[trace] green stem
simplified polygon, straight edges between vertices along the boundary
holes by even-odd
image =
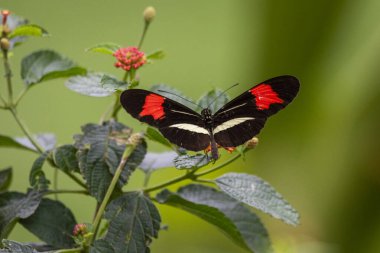
[[[231,163],[240,157],[241,156],[240,152],[233,157],[217,166],[203,172],[196,174],[194,173],[199,169],[195,169],[189,173],[186,173],[186,174],[163,183],[149,188],[146,188],[143,190],[145,193],[157,190],[176,183],[180,182],[184,180],[189,179],[196,181],[198,177],[206,175],[222,168]]]
[[[11,69],[9,64],[8,55],[8,50],[4,50],[4,49],[2,50],[3,56],[3,60],[5,71],[5,76],[7,84],[8,92],[8,100],[10,105],[14,104],[13,103],[13,91],[11,79],[12,75]]]
[[[117,91],[117,92],[113,93],[115,94],[115,99],[112,112],[111,117],[112,118],[116,119],[117,121],[117,115],[120,109],[121,109],[120,98],[121,93]]]
[[[88,191],[84,190],[50,190],[46,192],[45,191],[44,195],[57,194],[80,194],[89,195]]]
[[[26,87],[19,93],[18,98],[17,96],[15,103],[14,101],[14,106],[17,107],[17,106],[28,90],[28,88]]]
[[[58,168],[54,168],[53,183],[53,188],[55,192],[58,188]],[[57,192],[54,196],[55,200],[58,200],[58,195]]]
[[[145,23],[142,35],[141,36],[138,46],[138,50],[139,49],[141,48],[146,35],[146,33],[149,27],[150,22],[145,22]]]
[[[81,253],[83,251],[83,247],[79,247],[77,248],[67,249],[63,249],[55,251],[53,252],[58,253]]]
[[[18,116],[15,108],[12,106],[10,109],[11,112],[17,123],[23,132],[32,144],[38,151],[38,152],[42,154],[44,151],[44,150],[37,142],[33,137],[31,133],[29,131],[25,125]]]
[[[236,155],[223,163],[210,169],[200,173],[194,175],[194,177],[198,178],[199,177],[206,175],[218,170],[231,163],[240,157],[241,157],[241,153],[237,153]]]
[[[106,206],[109,201],[112,194],[121,174],[129,157],[136,147],[138,143],[132,143],[134,144],[127,145],[126,149],[125,149],[120,162],[117,168],[110,184],[99,208],[92,225],[93,229],[92,230],[94,234],[92,238],[91,237],[90,245],[96,237],[97,232],[100,224],[101,219],[105,210]]]

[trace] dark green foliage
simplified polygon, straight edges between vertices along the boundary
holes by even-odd
[[[128,88],[128,83],[121,81],[114,77],[109,75],[104,74],[102,78],[101,79],[100,84],[101,84],[103,88],[108,89],[106,90],[113,89],[114,91],[118,90],[120,90],[122,91]]]
[[[47,159],[49,155],[49,152],[45,152],[39,157],[34,162],[29,175],[29,182],[32,188],[43,191],[47,190],[50,183],[48,179],[47,180],[45,174],[42,168]]]
[[[72,232],[74,227],[76,223],[75,219],[71,211],[60,202],[55,200],[47,199],[42,199],[42,200],[36,211],[32,215],[27,218],[19,221],[21,224],[39,238],[45,242],[56,247],[65,248],[73,246],[74,242],[72,236]]]
[[[105,217],[109,222],[109,227],[104,239],[111,245],[115,253],[145,253],[152,239],[153,238],[157,238],[161,220],[158,211],[149,198],[145,196],[140,192],[129,192],[114,200],[109,204],[106,210]]]
[[[11,167],[10,167],[0,170],[0,192],[7,191],[11,183],[12,179],[13,172]]]
[[[0,135],[0,147],[16,148],[20,149],[29,150],[34,150],[29,148],[23,145],[22,144],[11,137],[3,135]]]
[[[299,215],[295,209],[268,183],[256,176],[243,173],[227,173],[216,179],[216,182],[220,189],[232,197],[240,201],[256,208],[277,218],[282,220],[291,225],[299,225]]]
[[[102,125],[88,124],[82,127],[83,134],[75,137],[76,141],[74,146],[79,150],[78,155],[80,170],[85,179],[89,189],[90,194],[95,197],[98,201],[102,200],[114,173],[119,164],[121,158],[126,146],[125,142],[131,133],[131,129],[118,122],[110,121]],[[146,150],[146,143],[143,141],[138,145],[134,151],[129,157],[127,162],[123,170],[121,177],[117,186],[119,190],[127,182],[130,175],[141,162],[145,156]]]
[[[189,185],[179,189],[177,193],[172,193],[166,189],[156,196],[157,200],[161,203],[167,204],[184,210],[193,214],[216,226],[227,236],[240,246],[253,252],[258,253],[267,253],[272,252],[269,236],[265,228],[257,216],[242,204],[222,192],[218,192],[213,188],[201,185]]]
[[[227,103],[229,100],[228,96],[225,92],[223,95],[223,91],[219,89],[213,89],[205,94],[198,100],[197,104],[202,108],[208,108],[214,113]]]
[[[77,150],[73,145],[64,145],[55,149],[52,154],[53,159],[56,166],[60,169],[67,172],[79,172],[79,165],[78,160],[76,156]]]
[[[16,192],[5,192],[0,194],[0,239],[6,237],[15,223],[19,219],[23,219],[27,218],[33,214],[36,210],[41,200],[41,195],[37,191],[31,190],[27,194]]]
[[[200,168],[204,166],[205,166],[211,162],[211,159],[207,156],[209,155],[200,154],[198,154],[193,156],[187,155],[181,155],[174,159],[174,164],[177,169],[189,169]]]
[[[86,73],[86,70],[83,68],[78,66],[70,60],[62,56],[56,52],[51,50],[41,50],[32,53],[24,58],[23,59],[21,65],[21,76],[24,81],[24,83],[28,86],[48,80],[53,79],[72,76],[77,75],[82,75]]]
[[[9,240],[2,240],[2,243],[5,248],[4,249],[0,249],[0,253],[39,253],[34,248],[26,244],[21,243]]]
[[[172,148],[172,144],[155,128],[151,127],[147,127],[147,129],[145,135],[147,138],[151,140],[159,143],[169,148]]]

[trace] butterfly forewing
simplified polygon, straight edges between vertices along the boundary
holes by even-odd
[[[155,93],[148,91],[139,89],[125,90],[121,96],[121,103],[127,112],[140,121],[147,123],[152,126],[157,127],[162,134],[171,142],[186,149],[196,151],[202,150],[208,147],[210,143],[210,137],[208,132],[201,117],[198,113],[183,105],[175,101]]]
[[[224,147],[235,147],[244,143],[259,133],[263,127],[268,117],[276,113],[290,103],[298,93],[299,87],[299,82],[294,76],[280,76],[265,81],[255,86],[234,99],[225,105],[214,114],[214,125],[213,132],[217,143]]]

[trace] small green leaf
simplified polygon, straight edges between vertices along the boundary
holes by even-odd
[[[38,190],[42,191],[47,190],[50,183],[48,179],[47,180],[45,174],[42,168],[48,157],[49,153],[50,152],[46,152],[36,159],[32,166],[29,176],[29,182],[32,188]]]
[[[0,249],[0,253],[39,253],[34,248],[26,244],[14,241],[4,239],[3,241],[2,239],[2,244],[4,247],[4,249]]]
[[[159,60],[164,58],[165,56],[165,54],[163,50],[158,50],[154,52],[147,55],[147,59],[152,60]]]
[[[86,49],[86,52],[98,52],[100,53],[112,55],[114,52],[120,48],[120,46],[114,43],[101,43]]]
[[[165,84],[155,84],[157,85],[153,85],[150,90],[153,92],[160,94],[168,98],[178,102],[182,104],[184,104],[189,107],[192,108],[194,107],[194,103],[192,99],[188,98],[184,95],[178,90],[171,87]],[[185,101],[188,100],[190,101]]]
[[[120,162],[121,158],[126,146],[124,141],[131,135],[131,129],[118,122],[112,121],[102,124],[104,125],[88,124],[82,127],[83,134],[75,136],[75,142],[74,146],[79,150],[78,152],[79,166],[89,188],[90,194],[95,197],[100,201],[103,199],[105,193]],[[146,144],[143,140],[135,149],[129,157],[121,175],[117,189],[120,190],[123,185],[128,181],[130,175],[142,161],[146,152]]]
[[[54,163],[62,170],[68,172],[79,172],[79,166],[77,156],[76,157],[77,149],[72,145],[64,145],[57,148],[53,151],[53,155]]]
[[[73,229],[76,224],[76,221],[71,211],[65,205],[58,201],[49,199],[42,199],[41,203],[37,209],[34,214],[25,219],[20,220],[21,224],[32,233],[45,242],[54,246],[62,248],[68,248],[74,246],[74,241],[72,237],[72,233]]]
[[[155,153],[149,152],[145,155],[144,159],[140,165],[139,164],[139,168],[143,170],[146,173],[152,172],[152,171],[163,168],[174,167],[174,163],[173,161],[178,155],[177,153],[173,151],[168,151],[170,152]]]
[[[24,25],[28,23],[28,20],[12,13],[8,16],[7,25],[11,31],[15,30],[18,26]],[[26,39],[26,37],[17,37],[10,39],[10,47],[11,49],[17,46],[22,44]]]
[[[45,150],[50,150],[54,148],[56,144],[56,138],[54,134],[50,133],[43,133],[32,136],[34,137],[34,138],[41,147]],[[27,137],[16,137],[15,140],[25,147],[31,150],[37,151],[37,150]]]
[[[0,147],[4,147],[15,148],[27,150],[33,150],[35,149],[31,149],[21,144],[17,141],[11,137],[2,135],[0,135]]]
[[[128,83],[121,81],[116,78],[109,75],[104,74],[100,82],[102,86],[107,89],[120,90],[122,91],[128,88]]]
[[[229,97],[225,92],[223,95],[223,91],[219,89],[213,89],[204,95],[198,100],[197,104],[202,108],[208,108],[210,109],[213,114],[217,111],[229,101]]]
[[[151,140],[159,143],[165,146],[170,148],[171,149],[173,148],[172,145],[159,131],[152,127],[147,127],[145,135],[147,138]]]
[[[24,24],[26,25],[21,25],[17,27],[9,34],[9,38],[11,39],[20,36],[34,36],[41,37],[48,36],[48,32],[43,28],[37,25],[31,24]]]
[[[88,73],[87,75],[83,76],[75,76],[68,79],[65,83],[66,87],[80,94],[89,96],[98,97],[103,97],[112,95],[115,91],[116,90],[112,87],[107,87],[102,84],[101,81],[104,75],[103,73]]]
[[[190,169],[199,168],[205,166],[211,162],[211,159],[207,156],[209,155],[197,154],[193,156],[187,155],[183,155],[179,156],[176,158],[174,160],[175,167],[178,169]]]
[[[268,233],[258,217],[245,206],[222,192],[218,192],[213,188],[201,185],[192,184],[180,188],[177,193],[173,193],[165,189],[155,197],[161,203],[176,207],[191,213],[216,226],[228,237],[238,245],[255,253],[267,253],[272,252],[271,244]]]
[[[0,194],[0,238],[6,237],[15,223],[19,219],[23,219],[27,218],[33,214],[36,210],[40,203],[41,199],[41,194],[36,191],[32,190],[26,194],[17,192],[6,192]]]
[[[59,78],[72,76],[77,75],[82,75],[86,73],[86,69],[78,66],[70,60],[62,56],[56,52],[51,50],[41,50],[32,53],[29,55],[23,58],[21,65],[21,76],[25,84],[28,86],[48,80]]]
[[[256,176],[243,173],[227,173],[216,179],[216,182],[220,189],[232,197],[238,200],[256,208],[276,218],[280,219],[289,224],[294,225],[299,225],[299,215],[295,209],[268,183]]]
[[[9,187],[11,183],[12,179],[12,173],[13,175],[12,169],[13,168],[9,167],[8,168],[0,170],[0,192],[6,191]]]
[[[119,253],[123,252],[128,253],[137,253],[148,252],[149,248],[148,247],[152,239],[153,238],[157,238],[161,220],[159,213],[157,209],[148,197],[144,196],[144,194],[140,192],[128,192],[119,197],[111,202],[107,207],[105,215],[105,219],[109,220],[109,228],[107,233],[105,239],[112,247],[115,252]]]

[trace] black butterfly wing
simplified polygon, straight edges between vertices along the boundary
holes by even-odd
[[[163,96],[149,91],[138,89],[131,89],[125,91],[121,94],[120,101],[125,110],[132,116],[142,122],[158,128],[161,133],[171,142],[188,150],[197,151],[206,149],[210,144],[210,137],[209,132],[205,127],[204,123],[201,117],[198,113],[179,103]]]
[[[290,76],[280,76],[265,81],[255,86],[234,99],[225,105],[214,114],[214,127],[213,132],[216,142],[223,147],[235,147],[244,143],[259,133],[265,123],[267,118],[285,107],[294,99],[298,92],[300,84],[296,77]]]

